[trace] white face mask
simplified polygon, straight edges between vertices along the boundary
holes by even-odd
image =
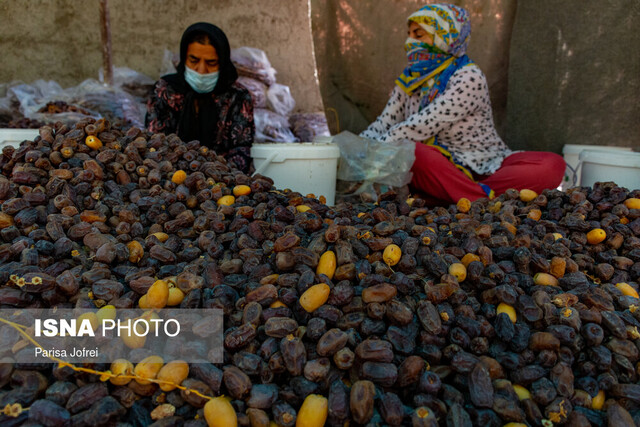
[[[208,93],[214,90],[218,80],[219,75],[219,71],[207,74],[201,74],[192,69],[188,67],[185,67],[184,77],[187,83],[191,86],[193,90],[199,93]]]

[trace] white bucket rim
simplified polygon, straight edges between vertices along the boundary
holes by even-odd
[[[21,142],[28,139],[32,140],[39,136],[39,129],[24,129],[16,128],[18,129],[10,128],[0,128],[0,141],[16,141]]]
[[[25,133],[39,133],[39,128],[0,128],[0,133],[8,132]]]
[[[609,150],[626,151],[624,152],[632,151],[632,147],[614,146],[587,145],[573,144],[565,144],[562,150],[563,154],[573,154],[577,155],[586,150]]]
[[[307,147],[311,146],[316,147],[333,146],[337,147],[338,145],[333,142],[301,142],[285,143],[279,142],[281,143],[258,142],[254,142],[251,147],[290,147],[303,146]]]
[[[640,153],[632,152],[614,152],[602,150],[585,150],[580,153],[579,158],[582,163],[590,163],[610,166],[636,168],[640,168]]]
[[[340,150],[337,144],[333,143],[316,143],[307,142],[303,143],[254,143],[251,148],[251,156],[255,159],[263,159],[271,157],[275,152],[277,156],[271,161],[280,162],[287,160],[303,160],[338,159],[340,156]]]

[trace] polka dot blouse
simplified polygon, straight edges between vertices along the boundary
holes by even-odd
[[[406,139],[417,141],[425,141],[434,136],[451,152],[456,160],[480,175],[492,174],[499,168],[503,159],[513,153],[501,139],[494,127],[488,87],[485,76],[475,64],[471,64],[456,71],[450,79],[444,92],[420,112],[420,91],[416,91],[411,97],[396,86],[382,114],[360,135],[385,142]]]

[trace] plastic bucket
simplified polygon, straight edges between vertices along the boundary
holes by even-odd
[[[270,177],[274,181],[274,185],[280,189],[290,189],[304,195],[312,193],[317,197],[323,195],[326,199],[326,205],[334,206],[337,168],[340,150],[337,144],[331,143],[254,143],[251,149],[251,153],[257,173]]]
[[[612,181],[619,185],[627,188],[631,190],[636,189],[640,189],[640,153],[628,152],[596,150],[583,150],[579,157],[582,170],[580,186],[592,186],[597,182],[601,182]]]
[[[613,150],[632,151],[631,147],[609,146],[587,145],[567,144],[563,146],[563,155],[567,166],[563,180],[560,187],[564,190],[581,184],[581,170],[579,166],[579,155],[584,150]]]
[[[17,147],[25,140],[33,141],[39,134],[39,129],[20,129],[4,128],[0,128],[0,150],[7,145]]]

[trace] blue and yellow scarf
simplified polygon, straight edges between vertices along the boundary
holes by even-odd
[[[451,5],[434,4],[423,7],[409,17],[409,22],[414,22],[421,26],[424,30],[433,35],[434,41],[432,45],[413,39],[408,39],[405,45],[408,61],[408,65],[395,82],[407,95],[413,95],[419,88],[421,92],[421,110],[443,92],[451,76],[460,68],[473,63],[465,53],[468,43],[470,32],[469,16],[466,10],[457,6]]]
[[[411,95],[420,89],[422,93],[421,98],[421,110],[425,107],[444,91],[449,80],[454,72],[466,65],[473,63],[466,54],[461,57],[457,57],[443,53],[433,52],[438,49],[423,42],[414,42],[409,44],[413,50],[408,55],[408,60],[409,64],[397,80],[396,83],[406,94]]]

